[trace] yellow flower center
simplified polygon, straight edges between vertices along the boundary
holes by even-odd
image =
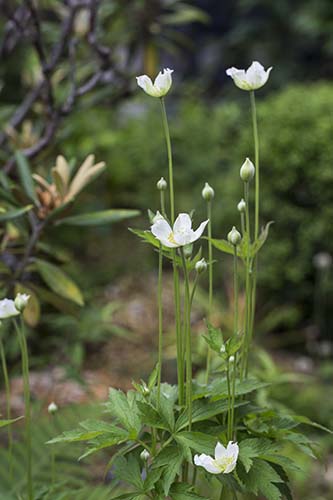
[[[177,244],[177,243],[174,238],[174,234],[175,233],[171,232],[168,237],[168,241],[173,244]]]
[[[214,460],[214,464],[222,471],[220,472],[224,472],[228,466],[232,464],[234,459],[233,457],[227,457],[225,458]]]

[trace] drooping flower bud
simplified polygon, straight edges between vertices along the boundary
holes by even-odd
[[[215,194],[214,189],[206,182],[204,187],[202,190],[202,196],[205,201],[210,201],[214,198]]]
[[[207,263],[205,259],[203,258],[202,257],[195,265],[195,270],[196,270],[199,275],[207,270]]]
[[[157,183],[157,185],[156,185],[158,190],[161,191],[165,191],[167,188],[167,183],[166,181],[162,176]]]
[[[253,178],[255,174],[255,168],[253,164],[249,158],[246,158],[246,159],[242,166],[240,170],[240,175],[241,179],[245,182],[250,182]]]
[[[229,363],[233,363],[235,360],[235,358],[232,354],[229,358]]]
[[[230,243],[235,246],[239,245],[241,241],[242,238],[241,235],[238,230],[234,226],[230,232],[229,232],[227,237],[229,242]]]
[[[17,293],[16,298],[15,296],[14,303],[16,308],[19,312],[23,312],[27,305],[30,298],[30,295],[26,294]]]
[[[239,203],[238,202],[237,208],[240,213],[245,213],[246,209],[246,203],[244,199],[242,198]]]
[[[58,411],[58,407],[55,402],[51,402],[48,407],[48,413],[50,414],[54,414]]]
[[[150,455],[151,454],[147,451],[149,450],[144,449],[141,453],[140,455],[140,459],[145,462],[149,459]]]

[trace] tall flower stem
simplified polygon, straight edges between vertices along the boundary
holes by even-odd
[[[180,250],[182,261],[184,274],[185,284],[185,296],[184,319],[184,326],[186,347],[185,351],[186,365],[186,403],[188,414],[189,426],[189,430],[191,430],[192,422],[192,353],[191,330],[191,303],[193,299],[190,292],[189,275],[186,260],[183,249],[182,247]]]
[[[162,293],[162,288],[163,266],[163,258],[162,245],[160,242],[159,249],[158,272],[158,337],[158,369],[157,392],[157,399],[158,407],[160,404],[161,382],[162,366],[163,358],[162,360],[163,348],[163,316]],[[164,217],[165,215],[164,192],[160,190],[160,201],[161,211]]]
[[[212,237],[212,225],[211,204],[212,204],[211,200],[207,200],[207,219],[209,220],[208,225],[208,248],[209,270],[209,293],[208,310],[208,314],[209,322],[211,319],[212,310],[213,292],[213,262],[212,264],[213,256],[213,252],[211,239]],[[206,384],[208,383],[211,366],[211,350],[208,346],[207,354],[206,369]]]
[[[250,224],[249,207],[249,183],[245,181],[244,186],[244,197],[246,206],[245,211],[245,237],[247,241],[246,270],[245,271],[246,274],[245,279],[245,293],[246,297],[245,304],[245,331],[243,348],[242,352],[241,375],[242,379],[247,370],[248,362],[248,357],[250,338],[251,318],[252,314],[251,305],[252,301],[251,280],[251,269],[250,254],[251,232]]]
[[[6,400],[6,417],[9,421],[11,418],[11,396],[10,385],[7,366],[6,357],[3,342],[0,335],[0,352],[1,362],[4,379],[5,384]],[[12,457],[13,439],[11,425],[7,425],[8,441],[8,447],[9,467],[9,471],[10,481],[12,478],[12,472],[13,472],[12,468],[13,466],[12,461]]]
[[[177,362],[178,394],[180,406],[184,404],[184,367],[183,344],[183,340],[181,334],[181,321],[180,298],[179,273],[176,260],[176,253],[173,249],[173,271],[174,293],[175,314],[176,330]],[[172,152],[170,134],[164,98],[162,97],[160,100],[163,127],[166,143],[168,162],[169,189],[170,205],[171,222],[173,225],[175,216],[174,199],[173,165]]]
[[[234,283],[234,329],[233,333],[234,337],[238,335],[238,264],[237,247],[235,244],[234,249],[233,265]],[[235,398],[236,386],[237,364],[237,353],[235,353],[234,358],[233,364],[232,381],[232,388],[231,411],[231,440],[234,436],[235,412]]]
[[[259,140],[257,116],[255,94],[254,90],[250,92],[251,111],[253,131],[254,148],[255,158],[255,166],[256,170],[255,177],[255,216],[254,239],[255,242],[259,235],[260,213],[260,170],[259,147]],[[253,337],[254,324],[256,304],[256,293],[257,271],[257,258],[255,256],[252,268],[251,289],[251,305],[249,323],[249,347]],[[246,376],[248,369],[248,363],[246,369]]]
[[[31,433],[31,400],[30,395],[29,372],[29,367],[28,352],[25,334],[25,329],[23,320],[21,315],[20,326],[15,319],[14,322],[15,327],[20,347],[22,360],[22,369],[24,390],[25,412],[25,426],[27,458],[27,496],[28,500],[33,500],[34,496],[33,492],[32,469],[32,456]]]
[[[230,375],[229,364],[229,360],[227,360],[227,366],[226,373],[227,381],[228,401],[228,407],[227,416],[228,414],[227,423],[227,434],[228,440],[229,442],[232,438],[231,419],[231,399],[232,397],[231,392]]]

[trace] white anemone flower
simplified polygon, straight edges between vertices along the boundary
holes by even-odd
[[[4,298],[6,299],[0,300],[0,320],[5,319],[19,315],[20,313],[16,307],[14,301],[10,299]]]
[[[151,79],[151,78],[146,75],[142,75],[138,77],[136,77],[138,86],[142,88],[147,94],[153,97],[158,97],[160,98],[166,95],[170,89],[172,84],[172,78],[171,73],[172,75],[173,70],[167,68],[160,71],[155,79],[154,84]]]
[[[230,441],[226,448],[220,443],[218,442],[215,448],[215,456],[214,458],[208,455],[203,454],[199,455],[195,455],[194,460],[195,465],[203,467],[207,471],[212,474],[226,474],[230,473],[235,469],[238,457],[239,452],[239,448],[237,443]]]
[[[202,222],[196,231],[193,231],[191,218],[187,213],[182,213],[178,215],[172,228],[163,216],[157,218],[151,228],[151,233],[165,246],[171,248],[181,247],[192,243],[200,238],[209,220]]]
[[[254,61],[251,65],[247,70],[239,69],[232,67],[226,70],[226,74],[232,78],[234,82],[237,87],[243,90],[250,91],[258,89],[264,86],[267,81],[269,77],[272,67],[271,67],[266,70],[264,68],[258,61]]]

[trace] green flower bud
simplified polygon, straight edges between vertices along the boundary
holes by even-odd
[[[30,299],[30,295],[18,293],[17,294],[14,301],[15,307],[19,312],[23,312],[28,303],[29,299]]]
[[[239,203],[238,202],[237,208],[240,213],[245,213],[246,209],[246,203],[244,199],[242,198]]]
[[[255,168],[253,164],[248,157],[246,159],[242,166],[240,170],[240,175],[241,179],[245,182],[250,182],[253,178],[255,174]]]
[[[54,414],[58,411],[58,407],[55,402],[51,402],[48,407],[48,413],[50,414]]]
[[[150,457],[150,452],[149,454],[148,450],[144,449],[141,453],[140,455],[140,459],[145,462],[147,462],[147,461]]]
[[[229,232],[227,237],[229,242],[230,243],[235,246],[239,245],[241,241],[242,238],[241,235],[234,226],[230,232]]]
[[[167,183],[166,181],[162,176],[159,181],[157,183],[157,189],[160,191],[165,191],[167,188]]]
[[[207,270],[207,263],[205,259],[203,258],[202,257],[195,265],[195,270],[196,270],[199,275]]]
[[[202,196],[204,200],[209,201],[213,199],[215,195],[214,189],[206,182],[204,187],[202,191]]]

